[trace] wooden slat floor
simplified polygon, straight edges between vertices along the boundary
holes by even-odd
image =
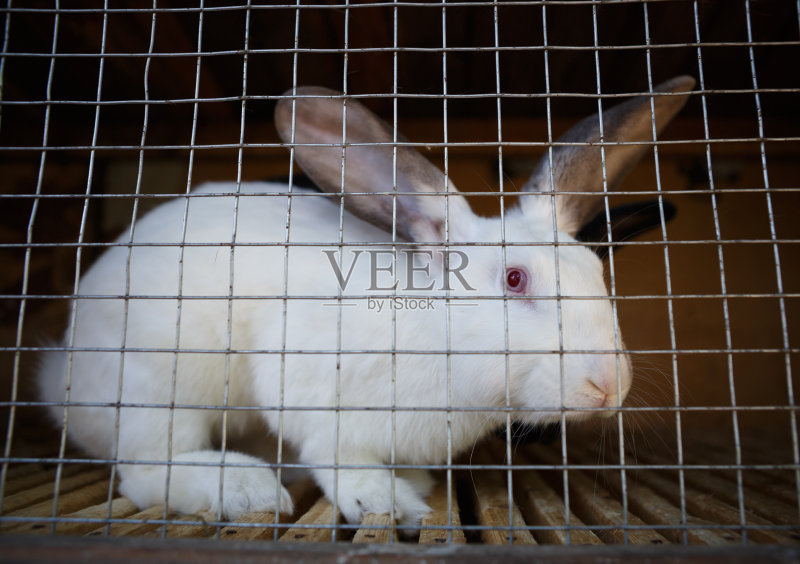
[[[55,520],[53,511],[56,465],[9,464],[0,519],[0,534],[125,536],[278,540],[282,543],[331,541],[334,528],[336,541],[361,543],[413,542],[423,544],[464,543],[505,544],[624,544],[647,545],[672,544],[712,545],[749,544],[800,544],[800,521],[795,467],[772,457],[769,449],[756,446],[740,471],[728,467],[734,462],[729,451],[711,443],[698,443],[684,450],[681,472],[675,456],[650,453],[626,454],[623,474],[614,448],[606,448],[600,458],[597,449],[578,443],[569,445],[566,472],[560,445],[515,448],[513,471],[478,467],[503,465],[505,444],[497,439],[476,450],[469,461],[476,469],[453,471],[449,496],[445,472],[436,473],[437,485],[428,500],[432,510],[412,536],[393,529],[389,515],[367,515],[359,527],[347,526],[309,479],[288,486],[296,505],[295,515],[280,515],[277,522],[274,513],[250,513],[233,523],[219,523],[215,514],[180,515],[156,506],[140,511],[130,500],[113,494],[109,505],[110,471],[106,466],[64,463],[62,467]],[[509,505],[509,491],[513,491],[513,503]]]

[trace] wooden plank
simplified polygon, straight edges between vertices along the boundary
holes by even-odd
[[[691,459],[703,463],[736,464],[733,443],[728,447],[721,445],[716,441],[701,437],[692,439],[690,443],[684,448],[684,453],[687,460]],[[772,483],[782,486],[784,493],[780,495],[786,502],[797,506],[798,490],[798,483],[797,472],[792,469],[776,469],[762,468],[745,470],[744,477],[752,476],[765,477]],[[784,455],[778,454],[773,450],[762,445],[741,444],[742,463],[765,465],[791,463]]]
[[[669,543],[668,539],[654,530],[639,527],[646,527],[647,523],[629,510],[626,517],[625,508],[601,485],[581,471],[575,469],[567,471],[567,479],[572,507],[576,514],[589,525],[617,526],[620,528],[596,529],[596,533],[605,543],[616,544],[622,543],[652,545]],[[560,455],[551,449],[537,449],[537,457],[543,458],[545,462],[552,464],[561,464]],[[638,528],[631,529],[627,526],[634,526]]]
[[[36,465],[39,468],[31,468],[30,471],[8,480],[5,485],[4,494],[8,496],[30,489],[42,484],[48,483],[52,484],[55,478],[57,471],[56,467],[46,468]],[[64,464],[62,471],[62,479],[83,472],[89,471],[97,466],[82,464]],[[53,487],[51,484],[51,494]]]
[[[495,470],[472,470],[471,475],[474,487],[472,490],[477,510],[478,524],[490,528],[481,530],[482,541],[487,544],[538,544],[526,528],[526,524],[516,504],[510,497],[509,491],[503,479],[501,471]],[[479,464],[487,463],[489,459],[476,454],[473,461]],[[512,530],[507,527],[521,527]]]
[[[87,507],[77,511],[59,516],[65,519],[105,519],[109,517],[113,519],[125,518],[137,512],[137,507],[128,499],[121,496],[111,501],[111,510],[109,515],[109,504],[105,502]],[[56,534],[63,535],[82,535],[98,528],[98,522],[81,522],[59,521],[56,526]],[[24,534],[47,535],[51,533],[50,522],[33,522],[20,525],[7,530],[9,534]]]
[[[626,483],[629,509],[649,524],[666,525],[675,525],[677,528],[661,529],[657,530],[674,543],[683,543],[683,535],[685,531],[687,541],[692,544],[714,545],[735,544],[741,544],[741,537],[738,533],[731,531],[721,531],[712,529],[692,528],[695,526],[714,525],[708,521],[686,514],[686,524],[693,527],[683,526],[683,518],[680,508],[647,486],[636,480],[636,471],[628,471]],[[602,479],[618,496],[622,496],[622,479],[619,471],[611,470],[602,473]],[[589,462],[594,458],[594,454],[589,450],[578,447],[569,452],[576,454],[580,462]]]
[[[75,512],[90,506],[107,500],[110,486],[109,480],[105,479],[59,495],[57,515]],[[53,507],[53,499],[46,500],[6,514],[17,517],[48,517],[52,515]]]
[[[450,494],[451,511],[448,518],[448,493],[446,480],[436,484],[427,501],[432,511],[422,519],[419,544],[467,543],[461,525],[459,507],[455,492],[451,487]]]
[[[576,513],[590,526],[594,524],[609,526],[618,526],[619,528],[596,530],[596,534],[607,543],[619,544],[623,543],[653,545],[670,543],[668,539],[655,530],[638,528],[648,524],[629,510],[627,514],[627,524],[625,518],[626,514],[625,509],[607,490],[583,473],[578,471],[569,471],[567,477],[570,494],[570,499]],[[629,529],[629,525],[637,528]]]
[[[710,471],[684,470],[686,509],[694,516],[705,521],[720,524],[728,524],[736,526],[737,531],[742,524],[738,504],[738,494],[735,484],[715,476]],[[798,525],[797,511],[783,503],[777,502],[762,494],[749,490],[745,490],[745,524],[767,527],[782,523],[777,519],[783,519],[783,524]],[[637,470],[634,475],[658,493],[679,507],[681,502],[676,470],[663,471],[649,470]],[[788,531],[747,528],[747,537],[758,542],[798,544],[798,531]],[[663,455],[653,452],[641,451],[637,453],[639,463],[654,464],[670,463],[674,464],[676,460],[667,460]],[[671,476],[676,476],[674,480],[665,476],[666,471]],[[766,506],[756,507],[757,503],[764,503],[766,499]],[[774,509],[778,509],[774,514],[770,511]]]
[[[751,516],[758,516],[769,522],[777,524],[800,526],[800,515],[796,506],[785,503],[752,489],[745,489],[744,494],[744,502],[749,521]],[[738,515],[739,500],[738,489],[735,479],[735,471],[718,471],[728,473],[733,472],[733,481],[721,477],[709,470],[684,470],[685,485],[693,487],[695,491],[710,494],[734,508],[735,507]],[[658,464],[664,462],[662,458],[653,453],[640,453],[640,457],[649,463]],[[706,464],[708,461],[699,461]]]
[[[128,517],[136,513],[138,509],[132,501],[124,497],[119,497],[112,500],[111,507],[110,518],[115,519],[120,519]],[[109,505],[107,502],[94,505],[78,511],[65,515],[65,517],[80,518],[96,518],[105,519],[109,517]],[[56,534],[85,534],[96,528],[96,524],[90,523],[77,523],[58,523],[56,530]]]
[[[152,523],[151,520],[162,520],[164,517],[164,505],[157,505],[149,508],[129,516],[126,518],[137,522],[125,523],[112,523],[109,528],[108,536],[142,536],[149,532],[162,528],[163,524],[159,523]],[[87,536],[106,536],[106,526],[101,526],[88,533]],[[174,513],[167,513],[167,519],[174,519],[179,516]]]
[[[634,512],[649,523],[663,525],[678,525],[683,521],[680,509],[645,485],[628,481],[628,495],[629,505]],[[673,542],[682,544],[685,531],[687,542],[691,544],[715,545],[734,544],[742,544],[741,535],[734,531],[717,530],[712,528],[704,529],[699,527],[706,526],[712,526],[716,524],[687,514],[685,523],[690,527],[670,529],[658,529]],[[621,479],[616,480],[608,479],[614,482],[618,495],[621,495]]]
[[[542,527],[554,527],[550,529],[534,529],[533,534],[540,542],[548,544],[561,544],[580,545],[603,544],[601,539],[588,528],[576,529],[572,527],[585,527],[581,519],[570,510],[568,527],[564,512],[565,506],[562,495],[547,484],[540,473],[536,471],[524,471],[514,475],[523,477],[519,482],[514,477],[515,495],[522,500],[522,504],[527,522],[531,525]],[[492,456],[498,460],[506,460],[507,446],[503,440],[495,440],[487,442],[487,448],[492,452]],[[531,464],[530,458],[523,451],[516,451],[512,456],[514,463]]]
[[[174,520],[181,521],[185,521],[196,522],[196,524],[180,523],[167,524],[164,534],[169,538],[206,538],[215,534],[217,527],[209,524],[217,521],[217,512],[203,511],[196,514],[177,514]],[[140,535],[145,536],[162,537],[163,528],[159,526]]]
[[[6,474],[7,485],[10,480],[36,473],[41,471],[45,468],[43,465],[36,463],[25,463],[21,464],[9,464]]]
[[[684,490],[686,508],[692,515],[714,523],[735,525],[734,530],[739,528],[741,524],[739,509],[717,499],[713,494],[699,490],[687,485]],[[654,490],[677,506],[680,506],[680,493],[677,480],[668,479],[663,473],[650,470],[638,470],[635,475]],[[772,543],[788,543],[797,544],[798,540],[793,539],[790,533],[778,530],[760,529],[747,529],[748,538],[759,542]],[[745,519],[747,524],[762,526],[768,526],[776,524],[756,515],[748,514]],[[671,471],[674,475],[677,471]]]
[[[776,476],[771,476],[752,469],[742,469],[741,473],[743,485],[748,488],[745,492],[745,500],[750,497],[752,493],[762,494],[773,498],[780,503],[788,505],[795,512],[795,522],[797,522],[798,513],[796,509],[798,501],[798,491],[795,483],[790,485],[783,480],[776,480]],[[721,469],[714,469],[709,472],[729,482],[729,487],[737,488],[737,470]],[[690,451],[685,453],[685,461],[689,464],[709,464],[708,458],[695,452]],[[750,488],[757,491],[752,492]]]
[[[297,521],[294,525],[325,525],[325,528],[305,527],[293,527],[288,529],[278,540],[282,542],[328,542],[332,540],[332,530],[331,526],[339,523],[341,517],[339,513],[334,517],[332,504],[326,498],[322,497],[303,515]]]
[[[680,509],[650,488],[629,478],[627,484],[627,491],[629,507],[635,514],[650,524],[676,526],[676,528],[658,529],[658,532],[667,537],[673,543],[683,543],[683,535],[685,531],[687,541],[692,544],[712,545],[741,544],[742,538],[737,532],[697,528],[715,524],[708,521],[696,518],[686,514],[686,523],[690,527],[682,526],[682,517]],[[606,472],[603,477],[604,481],[611,485],[616,494],[621,496],[621,478],[618,472]]]
[[[394,531],[394,524],[391,518],[390,514],[381,514],[367,513],[361,521],[362,528],[358,529],[354,537],[352,542],[356,544],[373,543],[382,543],[397,542],[397,537]]]
[[[584,528],[584,523],[573,512],[569,510],[569,530],[566,529],[565,508],[563,499],[542,477],[538,471],[534,470],[516,471],[514,480],[515,488],[520,494],[523,501],[522,508],[529,524],[538,527],[549,527],[545,529],[534,529],[533,534],[542,544],[577,545],[590,545],[603,544],[600,538],[592,531]]]
[[[753,487],[792,506],[798,506],[798,488],[796,472],[792,469],[746,468],[742,470],[743,482],[745,486]],[[713,465],[732,465],[736,463],[733,439],[730,437],[730,444],[722,445],[719,441],[708,437],[693,437],[684,439],[683,453],[686,464]],[[752,446],[741,443],[742,465],[770,465],[790,462],[785,458],[786,453],[778,453],[770,449],[764,449],[764,445]],[[735,470],[720,469],[710,471],[735,483]],[[669,459],[661,454],[649,453],[648,459],[671,463],[675,463],[675,458]]]
[[[283,531],[275,526],[275,512],[251,512],[238,519],[235,523],[244,524],[258,524],[258,526],[244,526],[233,524],[222,528],[220,532],[220,538],[234,540],[272,540],[276,530]],[[305,514],[321,494],[312,479],[306,479],[290,484],[287,489],[293,500],[295,509],[293,515],[279,514],[277,523],[284,524],[292,522],[292,516]]]
[[[744,494],[744,503],[747,511],[779,524],[800,526],[797,509],[753,490],[747,490]],[[723,480],[706,471],[685,471],[684,476],[687,483],[700,490],[712,494],[720,499],[733,506],[738,507],[739,502],[738,489],[735,482],[731,485],[729,480]]]
[[[742,435],[740,443],[744,461],[752,462],[794,464],[794,455],[791,440],[787,437],[785,442],[776,443],[776,441],[773,437],[766,441],[762,433],[754,436]],[[781,470],[792,476],[791,481],[794,482],[794,470]],[[731,457],[733,457],[733,439],[731,436]]]
[[[6,479],[9,480],[28,475],[45,469],[44,465],[37,463],[24,463],[22,464],[10,464],[6,474]]]
[[[755,493],[762,494],[766,497],[771,497],[780,504],[785,505],[788,512],[794,511],[794,522],[800,524],[798,520],[799,514],[797,509],[798,501],[798,491],[796,485],[791,485],[759,472],[746,469],[742,471],[742,477],[743,485],[747,488],[745,491],[745,501]],[[735,486],[737,482],[736,474],[736,470],[724,470],[723,469],[710,471],[714,474],[729,481]]]
[[[3,500],[3,512],[6,514],[13,513],[21,509],[35,504],[44,500],[52,499],[54,495],[54,482],[39,485],[9,496]],[[66,493],[91,483],[108,477],[109,473],[109,469],[105,467],[91,471],[83,472],[74,476],[62,477],[59,486],[59,490],[61,494]]]
[[[788,483],[785,481],[755,470],[743,470],[742,475],[744,484],[749,488],[753,488],[777,499],[786,504],[792,508],[798,507],[798,499],[799,495],[797,483]]]
[[[268,512],[252,512],[243,516],[234,523],[224,527],[220,531],[220,538],[232,540],[253,540],[257,539],[268,540],[272,540],[274,536],[276,519],[275,513],[270,511]],[[277,523],[285,523],[290,522],[289,518],[284,515],[279,515]]]

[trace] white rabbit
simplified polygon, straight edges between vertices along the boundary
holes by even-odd
[[[597,197],[558,193],[553,206],[551,180],[556,190],[602,192],[600,146],[597,115],[584,120],[558,141],[583,145],[555,145],[551,161],[546,155],[527,184],[520,205],[499,218],[479,218],[440,171],[407,145],[393,151],[391,130],[358,102],[321,88],[304,88],[289,93],[276,107],[277,128],[297,160],[323,190],[348,194],[331,196],[267,183],[210,183],[159,207],[137,221],[129,257],[127,232],[83,275],[75,305],[74,335],[69,329],[63,343],[75,351],[47,353],[37,375],[42,396],[59,424],[67,411],[68,437],[92,456],[119,460],[120,492],[142,507],[165,502],[178,511],[220,510],[230,520],[252,510],[291,511],[292,501],[266,460],[238,452],[216,450],[223,427],[223,406],[230,406],[225,424],[228,438],[249,432],[265,443],[279,431],[349,522],[358,522],[365,513],[393,513],[400,524],[415,526],[429,510],[424,500],[432,484],[426,471],[401,466],[442,464],[506,420],[507,407],[515,420],[531,424],[581,418],[620,406],[631,384],[630,365],[612,311],[599,258],[572,238],[602,202]],[[603,112],[607,187],[611,188],[648,148],[652,135],[651,97],[640,97]],[[652,100],[659,131],[682,108],[695,81],[681,76],[660,86]],[[342,143],[344,106],[347,148],[343,174]],[[165,461],[172,461],[168,493]]]

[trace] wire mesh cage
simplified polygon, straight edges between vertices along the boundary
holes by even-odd
[[[3,8],[0,68],[0,369],[3,447],[0,480],[0,541],[17,556],[62,536],[102,537],[95,546],[132,547],[123,537],[201,538],[212,548],[221,540],[295,542],[491,545],[647,545],[656,554],[677,554],[664,545],[733,545],[738,559],[740,545],[800,543],[800,455],[794,390],[800,281],[798,127],[800,3],[774,0],[375,2],[6,2]],[[779,560],[795,553],[760,553]]]

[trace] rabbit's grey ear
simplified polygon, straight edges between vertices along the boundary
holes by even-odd
[[[652,120],[654,120],[658,134],[682,108],[688,99],[688,93],[694,86],[695,80],[688,76],[679,76],[661,84],[653,91],[653,112],[651,112],[650,95],[637,97],[602,112],[603,124],[602,142],[611,144],[605,146],[605,167],[608,190],[612,190],[645,153],[652,150],[653,135]],[[549,193],[553,190],[557,191],[603,193],[603,172],[601,156],[601,141],[599,115],[595,114],[580,122],[558,139],[559,145],[552,147],[552,186],[550,152],[546,153],[521,191]],[[561,194],[556,196],[556,217],[559,230],[566,232],[573,236],[595,214],[602,203],[600,199],[588,194]]]
[[[445,211],[448,207],[452,215],[471,212],[463,198],[439,169],[412,148],[405,146],[397,146],[395,171],[392,128],[356,100],[322,87],[302,87],[286,92],[275,108],[275,126],[283,142],[294,146],[296,160],[313,181],[325,192],[343,195],[345,208],[365,220],[391,233],[394,227],[398,238],[416,242],[441,242],[444,236]],[[434,195],[450,191],[458,196],[448,197]],[[343,129],[343,119],[346,114],[346,125]]]

